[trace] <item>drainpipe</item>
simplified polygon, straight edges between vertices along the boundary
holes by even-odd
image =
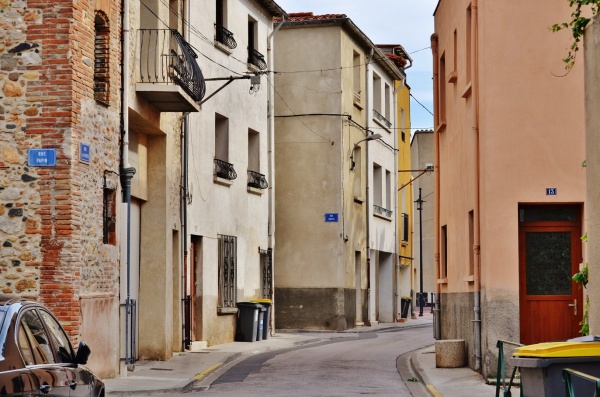
[[[367,260],[368,282],[368,309],[370,326],[377,325],[375,298],[375,288],[372,288],[376,285],[375,270],[371,263],[370,230],[371,202],[370,198],[369,175],[370,170],[369,149],[369,141],[365,141],[366,161],[366,212],[366,248]],[[371,80],[369,74],[370,70],[369,66],[375,50],[371,48],[369,56],[367,60],[365,72],[366,76],[366,89],[367,93],[366,98],[366,108],[367,110],[366,127],[367,135],[370,127],[370,120],[372,117],[372,112],[369,99],[372,94]]]
[[[281,15],[281,20],[274,28],[267,38],[267,61],[270,68],[268,72],[268,78],[273,84],[268,84],[267,97],[268,102],[267,113],[268,122],[267,123],[267,145],[268,169],[267,171],[268,185],[268,248],[271,256],[270,260],[271,272],[270,296],[271,302],[270,318],[271,322],[271,335],[275,335],[275,310],[274,287],[274,262],[275,230],[274,232],[275,224],[274,220],[275,218],[275,161],[274,134],[275,128],[274,123],[274,57],[272,49],[273,45],[273,37],[285,21],[285,16]]]
[[[435,290],[436,301],[434,307],[434,320],[433,335],[436,340],[441,340],[441,325],[440,294],[441,289],[440,284],[436,282],[440,277],[440,249],[439,245],[440,219],[440,174],[439,163],[440,159],[439,150],[439,131],[435,129],[439,124],[439,90],[438,86],[440,79],[439,72],[438,43],[438,36],[435,32],[431,37],[431,44],[433,59],[433,77],[434,103],[434,165],[435,169],[434,176],[435,186],[434,190],[435,194],[434,207],[435,214],[434,219],[434,250]]]
[[[126,219],[126,291],[125,308],[126,312],[125,319],[125,364],[129,370],[134,362],[134,353],[130,348],[130,342],[134,336],[130,334],[131,286],[131,204],[131,180],[136,172],[135,168],[130,167],[128,159],[128,107],[129,85],[129,5],[127,0],[122,0],[122,20],[121,51],[122,51],[121,74],[121,154],[120,176],[123,193],[123,201],[125,205]]]
[[[474,330],[474,345],[475,363],[474,370],[479,371],[481,368],[481,361],[482,357],[481,350],[481,311],[480,306],[481,298],[480,294],[481,286],[481,275],[480,268],[481,264],[480,247],[480,147],[479,124],[479,113],[478,58],[478,0],[473,0],[471,7],[473,15],[473,55],[472,59],[473,67],[472,85],[473,105],[473,129],[475,142],[474,146],[475,162],[475,193],[474,224],[474,299],[474,318],[473,322]]]
[[[398,310],[401,306],[399,302],[401,294],[400,287],[400,271],[399,248],[398,241],[400,237],[398,218],[399,213],[398,194],[399,190],[398,185],[398,180],[399,176],[397,171],[394,183],[394,192],[397,192],[394,196],[395,204],[394,202],[395,210],[395,230],[396,236],[395,241],[394,258],[395,292],[393,304],[393,312],[394,318],[397,318]],[[398,87],[393,92],[395,115],[395,129],[396,133],[394,139],[394,150],[395,154],[394,159],[394,170],[399,170],[398,161],[399,152],[398,145],[398,125],[400,124],[398,118],[398,108],[397,93],[403,88],[405,83],[405,79],[401,79]]]

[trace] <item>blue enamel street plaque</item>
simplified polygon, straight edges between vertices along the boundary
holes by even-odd
[[[28,166],[35,167],[52,166],[56,166],[56,149],[28,149]]]
[[[546,188],[546,195],[557,195],[557,189],[555,188]]]
[[[90,144],[80,143],[80,146],[79,159],[81,162],[88,163],[90,162]]]
[[[326,213],[325,216],[325,222],[338,222],[338,213]]]

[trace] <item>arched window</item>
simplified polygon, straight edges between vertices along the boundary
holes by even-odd
[[[108,105],[110,96],[110,57],[109,51],[110,45],[109,40],[110,36],[109,23],[108,18],[104,12],[96,11],[95,21],[94,74],[94,98],[101,103]]]

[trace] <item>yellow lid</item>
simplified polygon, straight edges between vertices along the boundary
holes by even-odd
[[[568,357],[587,357],[600,356],[600,342],[547,342],[519,347],[513,356],[520,357],[536,357],[545,358]]]
[[[271,303],[273,302],[269,299],[264,298],[260,299],[254,299],[250,300],[250,302],[259,303]]]

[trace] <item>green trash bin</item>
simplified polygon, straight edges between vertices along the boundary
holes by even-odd
[[[272,302],[270,299],[254,299],[250,302],[258,303],[264,307],[265,311],[263,317],[263,321],[261,329],[262,335],[262,340],[267,340],[269,333],[270,317]]]
[[[237,327],[236,334],[236,341],[253,342],[257,341],[259,322],[259,313],[262,309],[264,310],[260,304],[251,302],[237,302],[236,305],[238,308]]]

